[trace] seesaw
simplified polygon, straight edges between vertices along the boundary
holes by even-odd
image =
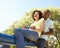
[[[6,45],[15,45],[14,36],[13,35],[9,35],[0,33],[0,44],[3,45],[3,44]],[[36,43],[29,41],[25,40],[26,47],[27,46],[36,46]]]

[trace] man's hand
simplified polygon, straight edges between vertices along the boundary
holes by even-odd
[[[53,33],[53,29],[49,29],[49,32],[44,32],[44,31],[40,34],[45,35],[52,35]]]

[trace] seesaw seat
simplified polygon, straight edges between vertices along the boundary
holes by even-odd
[[[0,44],[5,44],[10,45],[11,44],[15,45],[14,36],[13,35],[9,35],[0,33]],[[30,41],[29,43],[26,39],[25,42],[26,46],[36,46],[36,43]]]

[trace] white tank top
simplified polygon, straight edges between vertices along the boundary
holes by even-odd
[[[40,27],[43,22],[44,18],[42,18],[38,21],[33,21],[35,22],[31,24],[31,26],[35,26],[37,28],[35,29],[40,29],[42,27]]]
[[[43,22],[44,18],[41,18],[40,20],[36,22],[35,20],[34,23],[31,24],[31,26],[35,26],[37,28],[35,29],[40,29],[42,27],[40,27]],[[38,33],[39,37],[41,36],[41,32],[35,31]],[[30,28],[29,30],[31,30]]]

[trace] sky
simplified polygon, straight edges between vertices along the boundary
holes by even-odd
[[[2,34],[2,31],[7,29],[13,22],[20,19],[26,11],[29,11],[29,9],[34,8],[45,8],[52,7],[56,7],[60,8],[60,4],[59,6],[60,2],[60,0],[0,0],[0,31]]]

